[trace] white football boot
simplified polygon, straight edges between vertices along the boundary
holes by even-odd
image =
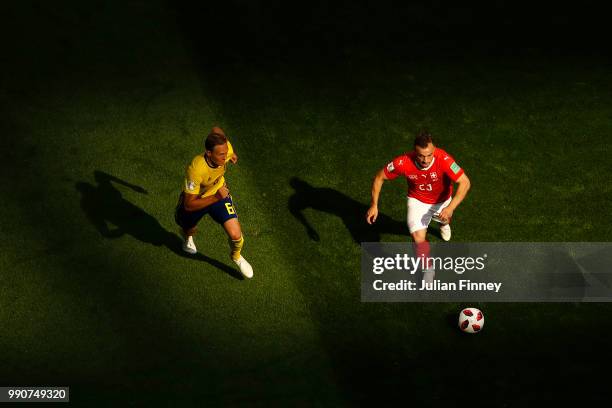
[[[182,247],[183,251],[192,255],[197,253],[197,249],[196,247],[192,236],[187,236],[183,243]]]
[[[440,226],[440,232],[441,236],[444,241],[449,241],[451,238],[451,228],[449,224],[444,224]]]
[[[241,273],[245,278],[249,278],[249,279],[253,277],[253,269],[251,265],[241,256],[240,256],[238,260],[234,260],[234,261],[239,268],[239,269]]]

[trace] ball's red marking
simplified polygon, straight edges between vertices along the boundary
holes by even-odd
[[[477,324],[472,324],[472,327],[474,331],[478,331],[481,330],[481,326]]]
[[[462,330],[464,330],[468,327],[469,323],[469,322],[470,321],[466,320],[462,322],[460,327],[461,327]]]
[[[463,311],[463,315],[464,314],[467,316],[473,316],[473,312],[472,311],[468,309],[464,309]]]
[[[477,314],[477,321],[480,321],[483,317],[482,312],[479,311]]]

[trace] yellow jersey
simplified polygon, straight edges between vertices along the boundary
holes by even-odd
[[[205,159],[204,154],[200,154],[193,159],[191,163],[186,169],[186,176],[183,191],[188,194],[195,194],[201,197],[206,197],[214,195],[225,183],[224,174],[228,163],[234,152],[231,144],[228,140],[228,152],[224,166],[211,167]]]

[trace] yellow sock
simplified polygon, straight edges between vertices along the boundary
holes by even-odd
[[[244,243],[244,239],[242,235],[239,240],[233,240],[229,239],[228,241],[230,246],[231,252],[230,256],[231,256],[233,260],[238,260],[240,257],[240,253]]]

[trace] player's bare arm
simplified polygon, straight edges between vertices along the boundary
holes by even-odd
[[[471,183],[467,175],[465,173],[459,177],[456,182],[457,184],[457,189],[455,194],[448,206],[443,209],[440,212],[439,219],[444,222],[448,222],[452,217],[454,211],[465,198],[471,186]]]
[[[211,196],[205,197],[200,197],[196,194],[184,194],[184,206],[187,211],[196,211],[206,207],[226,198],[229,194],[229,191],[226,185],[224,185],[218,190],[216,194]]]
[[[378,214],[378,201],[381,189],[383,184],[385,180],[389,180],[382,168],[375,176],[373,180],[371,192],[372,197],[370,207],[367,212],[366,217],[367,222],[370,224],[374,223],[376,221]]]

